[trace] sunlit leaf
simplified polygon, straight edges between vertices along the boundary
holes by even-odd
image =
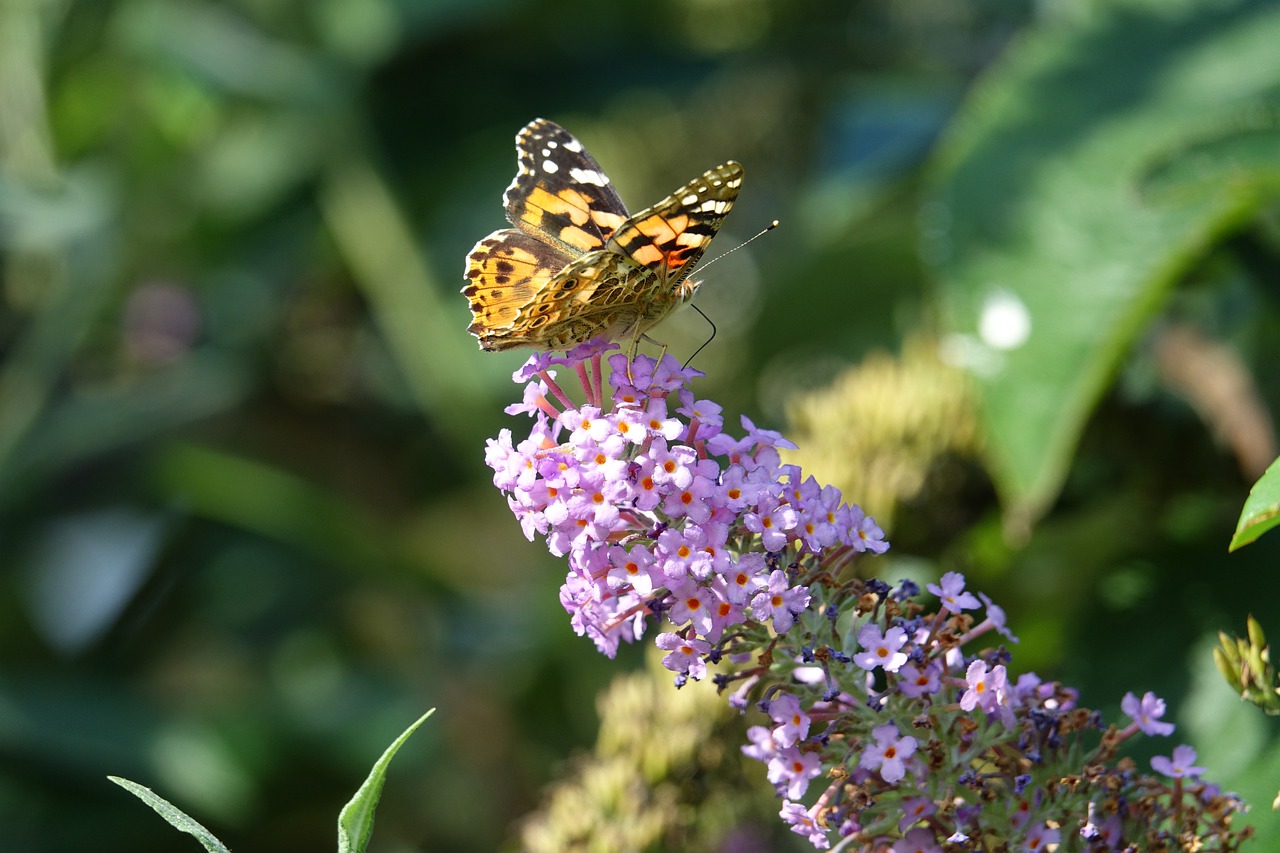
[[[1277,459],[1254,485],[1241,513],[1237,528],[1228,549],[1233,551],[1252,542],[1268,530],[1280,524],[1280,459]]]
[[[1252,215],[1272,183],[1257,151],[1273,136],[1265,121],[1242,121],[1251,110],[1265,112],[1280,76],[1280,6],[1248,1],[1156,12],[1108,6],[1084,25],[1046,27],[1020,43],[975,91],[939,161],[939,205],[928,217],[926,256],[938,266],[949,354],[979,378],[992,473],[1014,526],[1029,524],[1047,509],[1060,489],[1084,424],[1143,327],[1161,307],[1173,284],[1215,239]],[[1196,144],[1214,124],[1242,129],[1240,134]]]
[[[354,796],[340,812],[338,824],[338,853],[363,853],[372,834],[375,813],[390,762],[399,749],[424,721],[434,713],[433,708],[417,720],[391,744],[376,763],[368,777]]]
[[[229,853],[228,849],[207,829],[168,801],[156,794],[150,789],[121,777],[107,776],[111,781],[124,788],[145,802],[158,814],[177,829],[195,837],[209,853]]]

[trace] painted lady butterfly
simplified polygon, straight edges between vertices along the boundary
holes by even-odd
[[[463,293],[468,299],[473,317],[469,329],[484,350],[495,351],[524,347],[552,350],[566,349],[597,337],[614,340],[630,337],[630,355],[647,331],[693,297],[701,283],[687,278],[731,209],[742,185],[743,168],[733,160],[710,170],[652,206],[630,216],[607,176],[576,138],[553,122],[536,118],[517,134],[518,173],[504,194],[505,213],[515,228],[499,229],[476,244],[467,257]]]

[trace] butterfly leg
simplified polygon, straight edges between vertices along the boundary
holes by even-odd
[[[638,344],[642,340],[660,348],[659,354],[657,358],[657,362],[661,362],[667,351],[668,347],[666,343],[658,341],[641,332],[638,331],[632,335],[627,351],[627,363],[628,381],[632,382],[631,366],[638,352]]]
[[[626,352],[627,360],[627,378],[629,383],[633,383],[632,366],[638,351],[638,345],[643,334],[638,330],[632,336]]]

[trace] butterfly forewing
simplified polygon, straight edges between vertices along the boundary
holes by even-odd
[[[543,119],[535,119],[517,134],[518,173],[503,196],[508,219],[520,229],[565,251],[579,253],[599,248],[627,217],[627,211],[611,182],[595,160],[575,137],[558,125]]]
[[[609,239],[609,246],[633,259],[639,265],[650,268],[663,267],[668,274],[677,274],[677,281],[689,272],[715,236],[737,197],[743,178],[743,170],[739,163],[730,161],[705,173],[656,204],[635,214]]]

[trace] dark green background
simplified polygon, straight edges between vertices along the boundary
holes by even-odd
[[[477,352],[460,288],[464,253],[503,221],[499,197],[514,172],[513,134],[536,115],[562,122],[588,145],[635,210],[726,158],[744,163],[747,183],[716,247],[723,252],[777,218],[783,227],[709,270],[699,301],[721,330],[696,363],[709,374],[699,392],[770,427],[781,427],[786,398],[912,331],[967,334],[972,310],[995,279],[1037,310],[1037,351],[981,387],[992,481],[978,476],[962,531],[909,523],[882,571],[928,578],[957,567],[1004,604],[1022,642],[1012,665],[1080,685],[1084,703],[1116,714],[1124,690],[1161,692],[1214,778],[1250,794],[1265,833],[1280,774],[1270,722],[1237,703],[1207,664],[1215,630],[1239,630],[1250,610],[1276,634],[1277,535],[1228,557],[1225,550],[1251,480],[1184,399],[1162,384],[1148,343],[1165,322],[1187,321],[1240,354],[1266,409],[1278,411],[1276,119],[1280,77],[1241,33],[1280,31],[1266,4],[1129,3],[1117,14],[1087,4],[708,1],[625,3],[315,0],[25,2],[0,6],[0,844],[7,851],[196,849],[104,777],[117,773],[153,787],[211,827],[233,850],[317,850],[332,844],[335,815],[388,742],[429,706],[440,709],[398,756],[379,814],[374,850],[490,850],[502,844],[562,761],[594,739],[594,695],[641,651],[607,662],[572,632],[555,596],[564,568],[523,538],[483,467],[483,441],[509,422],[500,409],[520,394],[507,378],[522,357]],[[681,315],[660,336],[683,356],[707,337],[700,319]]]

